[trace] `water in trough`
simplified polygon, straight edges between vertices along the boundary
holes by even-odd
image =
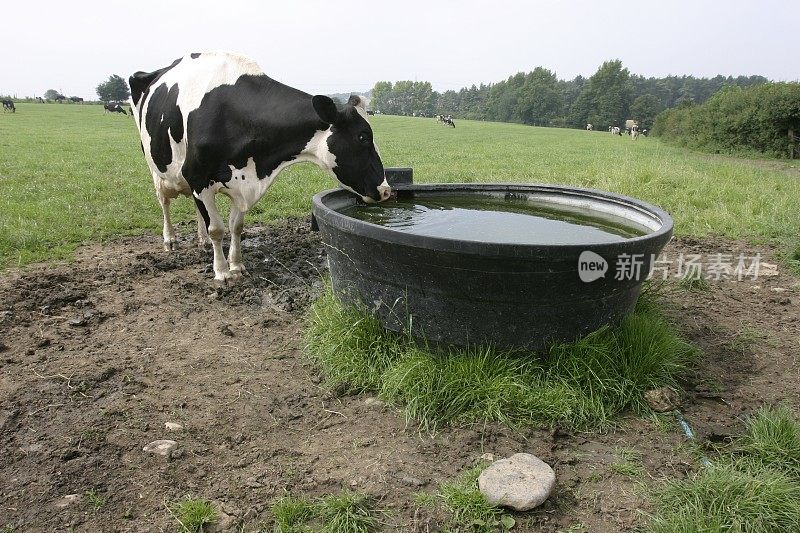
[[[428,195],[401,198],[378,204],[358,204],[345,208],[342,213],[359,220],[414,234],[460,240],[515,244],[564,245],[599,244],[617,242],[647,234],[651,230],[628,219],[575,205],[565,205],[513,195],[498,196],[494,195],[456,194],[452,195]]]

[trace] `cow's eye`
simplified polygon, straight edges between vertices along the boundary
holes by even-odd
[[[360,143],[365,145],[370,143],[370,140],[368,136],[364,133],[360,133],[358,137]]]

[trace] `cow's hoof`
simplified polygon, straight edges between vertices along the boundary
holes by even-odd
[[[244,265],[238,265],[236,266],[231,266],[230,271],[232,276],[233,276],[237,278],[248,275],[248,273]]]
[[[170,252],[170,251],[174,251],[178,249],[178,245],[177,241],[172,240],[174,241],[165,241],[163,245],[165,251]]]
[[[224,271],[226,272],[216,273],[214,280],[214,285],[218,287],[222,287],[233,284],[236,281],[241,278],[241,274],[237,271]]]

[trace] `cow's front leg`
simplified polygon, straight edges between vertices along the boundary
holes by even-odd
[[[228,260],[230,265],[230,270],[232,274],[237,275],[245,274],[246,270],[242,262],[241,255],[241,235],[243,228],[244,217],[245,213],[232,204],[231,206],[229,220],[229,229],[231,236],[231,240]]]
[[[214,197],[214,191],[210,189],[206,189],[199,194],[195,196],[195,202],[206,224],[208,235],[211,241],[213,249],[213,266],[215,277],[215,281],[224,282],[232,277],[229,267],[222,248],[222,239],[224,235],[224,225],[215,204]]]

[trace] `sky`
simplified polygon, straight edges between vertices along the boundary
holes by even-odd
[[[604,60],[620,59],[630,72],[647,76],[682,74],[699,76],[760,74],[774,80],[793,81],[800,79],[800,55],[794,45],[800,13],[799,0],[658,1],[639,0],[547,1],[396,0],[391,2],[300,0],[264,1],[212,0],[63,1],[41,0],[29,6],[18,3],[4,12],[0,41],[0,94],[35,97],[52,88],[66,95],[96,100],[95,86],[115,73],[127,78],[133,71],[158,69],[191,51],[231,50],[254,58],[269,77],[310,93],[365,92],[379,80],[429,80],[437,91],[499,81],[517,72],[542,66],[555,72],[561,80],[593,74]]]

